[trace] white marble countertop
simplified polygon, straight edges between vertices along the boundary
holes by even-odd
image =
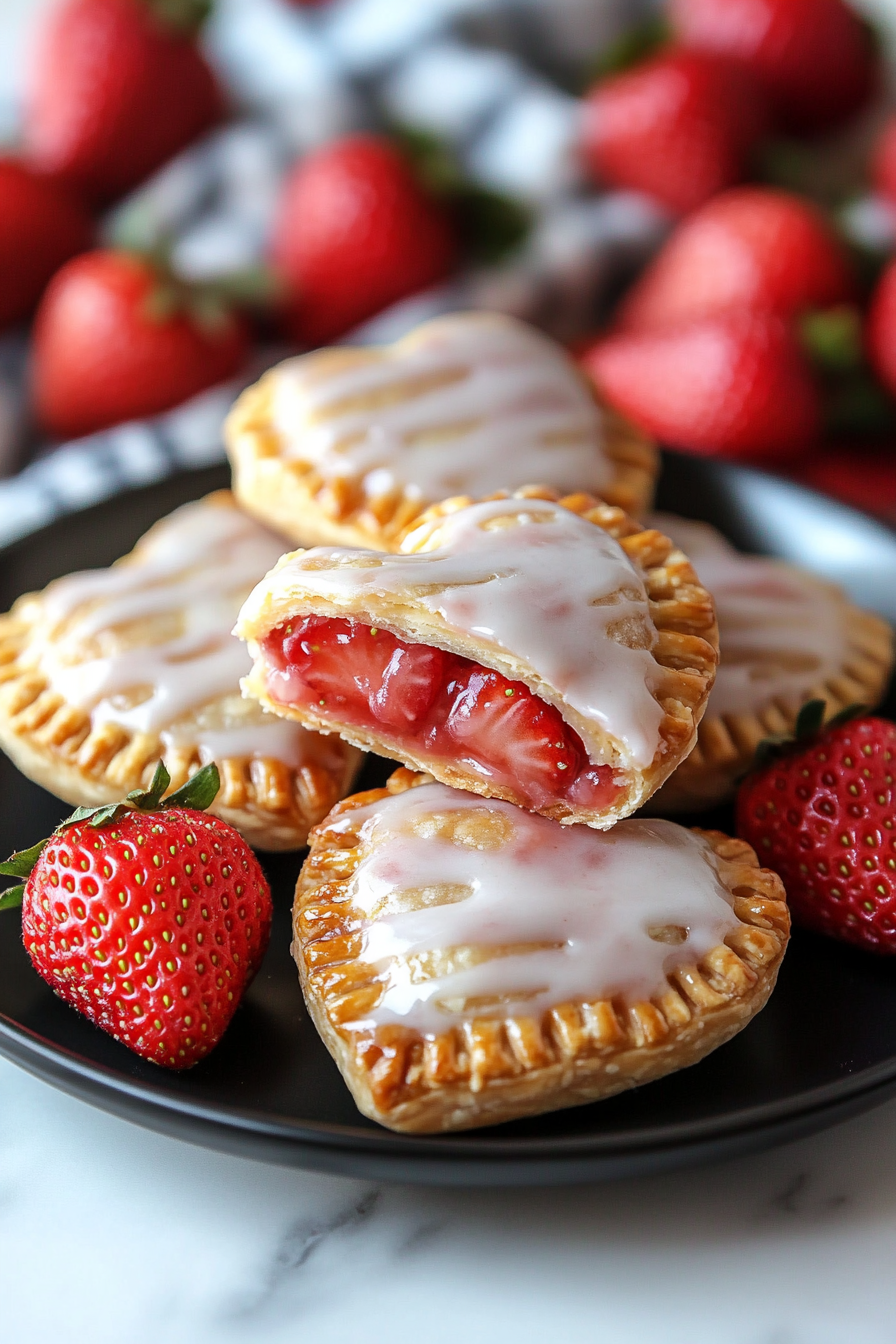
[[[282,1344],[314,1339],[314,1344],[561,1344],[892,1344],[896,1334],[896,1102],[823,1134],[766,1154],[663,1178],[550,1190],[452,1191],[377,1185],[283,1169],[223,1156],[142,1130],[69,1098],[0,1061],[0,1336],[5,1344]]]

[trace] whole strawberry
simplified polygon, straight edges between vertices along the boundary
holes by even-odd
[[[210,295],[194,292],[179,284],[146,259],[124,252],[100,249],[75,258],[57,273],[47,290],[35,317],[33,358],[33,390],[38,417],[47,430],[60,437],[78,437],[124,421],[160,413],[211,386],[234,376],[242,368],[248,353],[248,334],[242,321]]]
[[[671,0],[670,15],[677,38],[688,47],[736,59],[761,82],[771,101],[778,127],[791,132],[821,132],[838,128],[869,101],[879,75],[872,39],[854,9],[842,0]]]
[[[335,141],[305,158],[285,181],[272,239],[272,259],[291,291],[288,320],[293,335],[301,344],[316,345],[333,339],[397,301],[446,278],[455,260],[455,244],[450,220],[440,203],[424,191],[401,152],[384,137],[357,134]]]
[[[270,934],[272,905],[269,887],[250,848],[230,825],[203,812],[218,791],[217,767],[207,766],[170,798],[161,801],[170,779],[161,764],[148,791],[130,795],[126,804],[79,810],[49,838],[0,866],[3,874],[28,878],[24,885],[2,894],[0,909],[22,903],[22,940],[36,970],[65,1002],[142,1057],[170,1068],[188,1068],[205,1056],[219,1041],[263,957]]]
[[[583,354],[580,361],[603,398],[638,425],[667,444],[703,454],[736,457],[789,457],[809,448],[821,430],[822,399],[809,364],[788,324],[773,314],[743,312],[722,314],[659,332],[617,333],[599,341]]]
[[[691,321],[743,309],[760,310],[789,319],[809,309],[820,309],[847,302],[855,296],[856,284],[845,248],[819,209],[808,201],[787,192],[746,185],[721,194],[681,224],[629,292],[618,313],[617,327],[630,331],[658,331]]]
[[[746,777],[737,798],[737,834],[753,846],[763,863],[781,875],[796,922],[876,952],[896,953],[896,724],[873,716],[830,724],[821,733],[811,731],[819,725],[824,706],[820,700],[804,707],[797,725],[798,742]]]
[[[596,85],[585,98],[582,126],[582,153],[597,181],[645,192],[673,211],[686,213],[746,176],[752,151],[766,129],[764,95],[748,72],[726,59],[700,53],[672,49]]]
[[[93,232],[92,220],[83,205],[61,185],[47,179],[16,159],[0,155],[0,330],[27,317],[33,309],[54,272],[71,257],[90,246]]]
[[[212,72],[195,43],[195,29],[208,8],[207,0],[62,0],[49,13],[42,30],[28,84],[24,130],[26,152],[34,165],[88,192],[99,201],[109,201],[128,191],[222,117],[224,101]]]

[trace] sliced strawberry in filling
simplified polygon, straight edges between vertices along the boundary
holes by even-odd
[[[535,696],[523,683],[510,680],[469,660],[430,646],[404,641],[390,632],[346,619],[311,616],[274,629],[264,641],[270,696],[281,704],[314,709],[320,717],[364,729],[383,728],[399,755],[404,746],[426,756],[465,766],[472,772],[521,794],[529,806],[543,807],[562,799],[595,809],[610,806],[621,791],[609,766],[591,764],[581,738],[564,720],[556,708]]]

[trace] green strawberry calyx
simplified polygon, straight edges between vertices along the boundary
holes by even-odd
[[[53,834],[57,835],[74,825],[86,822],[91,828],[98,829],[119,819],[128,813],[136,811],[147,813],[176,809],[206,811],[220,791],[220,779],[217,767],[213,762],[204,766],[176,791],[163,798],[170,784],[170,775],[163,762],[159,761],[148,790],[132,790],[122,802],[79,808],[57,826]],[[0,875],[19,878],[24,880],[0,894],[0,910],[19,908],[23,901],[25,885],[50,838],[39,841],[28,849],[16,852],[0,865]]]
[[[807,702],[800,708],[792,732],[771,735],[759,741],[751,770],[760,771],[771,762],[794,748],[804,746],[822,731],[844,724],[868,712],[868,706],[858,704],[847,706],[825,722],[826,701],[820,699],[814,699]]]
[[[165,27],[182,36],[192,36],[200,29],[209,17],[214,6],[214,0],[142,0],[155,18]]]

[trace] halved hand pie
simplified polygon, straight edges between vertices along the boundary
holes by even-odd
[[[428,321],[393,346],[319,350],[280,364],[240,397],[227,422],[226,437],[234,471],[234,488],[242,506],[298,544],[341,544],[394,550],[403,530],[431,504],[457,494],[482,495],[535,482],[564,493],[586,489],[637,516],[649,506],[658,464],[657,451],[633,427],[596,404],[591,391],[565,350],[540,332],[512,318],[488,313],[463,313]]]
[[[128,557],[108,569],[75,574],[50,584],[43,592],[22,597],[0,621],[0,745],[24,773],[70,803],[86,806],[119,799],[124,793],[147,783],[159,758],[164,756],[175,789],[208,760],[217,762],[223,785],[212,810],[238,828],[254,844],[275,850],[303,845],[308,830],[352,784],[359,754],[335,738],[326,739],[266,713],[240,696],[239,681],[250,664],[244,647],[230,632],[239,607],[252,586],[279,556],[283,543],[238,509],[228,491],[183,507],[151,528]]]
[[[269,710],[430,772],[444,783],[519,804],[566,823],[581,822],[603,829],[635,810],[666,778],[692,746],[716,668],[717,635],[712,604],[685,558],[659,531],[643,530],[621,512],[582,494],[559,500],[546,491],[531,490],[478,503],[462,498],[435,507],[404,537],[399,554],[322,547],[289,555],[256,588],[241,612],[236,632],[249,641],[255,664],[243,687]]]
[[[402,769],[385,788],[347,798],[311,835],[311,848],[296,890],[293,949],[309,1011],[362,1113],[397,1131],[430,1132],[466,1129],[598,1100],[694,1063],[740,1031],[764,1005],[775,982],[790,933],[781,879],[761,868],[748,844],[713,832],[690,831],[669,821],[627,820],[607,833],[563,827],[502,802],[463,794]]]
[[[851,604],[842,591],[832,583],[781,561],[738,553],[713,527],[660,513],[652,521],[685,550],[715,602],[720,634],[720,665],[695,748],[651,803],[651,810],[668,811],[702,808],[723,800],[751,764],[759,741],[769,735],[792,731],[800,706],[810,699],[825,699],[829,716],[854,703],[874,708],[884,695],[893,664],[893,632],[886,621]]]

